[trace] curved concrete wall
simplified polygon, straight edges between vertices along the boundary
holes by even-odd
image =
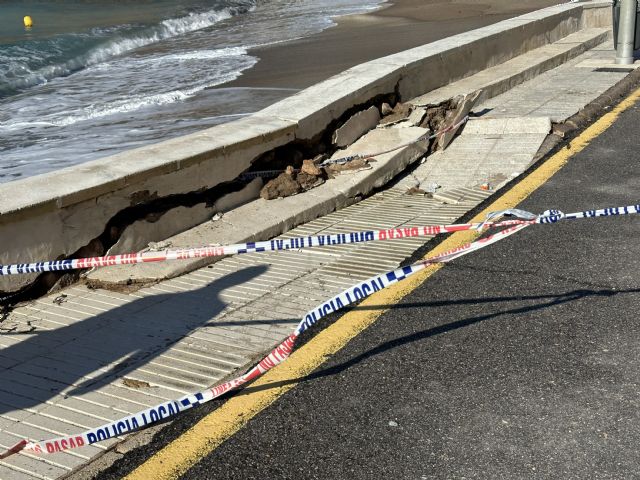
[[[505,61],[530,50],[558,40],[585,27],[610,25],[610,2],[591,2],[591,4],[566,4],[542,10],[359,65],[273,105],[250,117],[175,139],[126,152],[52,173],[0,185],[0,264],[46,260],[70,255],[103,233],[108,221],[125,208],[155,199],[204,190],[237,178],[260,155],[297,139],[312,139],[323,133],[329,125],[355,106],[362,105],[377,96],[398,93],[403,101]],[[178,233],[199,223],[215,213],[216,206],[200,204],[198,208],[182,209],[183,215],[172,215],[172,234]],[[12,291],[31,282],[35,276],[0,277],[0,290]]]

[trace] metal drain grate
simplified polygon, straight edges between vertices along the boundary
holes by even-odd
[[[614,73],[630,73],[634,71],[635,70],[634,68],[622,67],[600,67],[595,69],[594,68],[593,72]]]

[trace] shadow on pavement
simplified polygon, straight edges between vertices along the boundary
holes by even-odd
[[[64,390],[65,394],[78,395],[95,390],[153,360],[193,330],[206,324],[228,305],[219,297],[222,291],[233,286],[245,283],[267,271],[267,266],[257,266],[244,269],[225,276],[199,289],[182,293],[161,294],[145,297],[122,306],[60,328],[34,332],[29,338],[0,350],[0,356],[19,363],[14,367],[0,371],[0,413],[37,406],[53,398]],[[85,379],[91,374],[116,361],[119,362],[96,377]],[[30,380],[21,386],[20,378]],[[72,385],[76,387],[70,391],[66,390]],[[245,325],[243,321],[234,325]]]
[[[590,297],[611,297],[619,295],[640,293],[640,288],[622,290],[600,289],[580,289],[558,294],[523,296],[495,297],[488,297],[441,301],[404,303],[392,306],[386,305],[359,307],[354,307],[353,310],[387,310],[421,308],[463,305],[477,305],[485,303],[495,303],[531,301],[538,301],[536,304],[503,310],[484,315],[470,317],[442,325],[437,326],[385,342],[343,363],[317,371],[307,376],[280,382],[276,382],[261,386],[249,386],[238,392],[237,395],[249,394],[253,392],[264,390],[338,374],[366,359],[406,344],[427,339],[442,334],[506,315],[523,314],[544,309]]]

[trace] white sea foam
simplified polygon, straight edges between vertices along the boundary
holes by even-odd
[[[166,105],[187,100],[207,88],[234,80],[240,75],[241,71],[252,66],[258,59],[245,55],[236,66],[223,73],[219,73],[207,82],[190,88],[177,89],[166,92],[151,94],[137,94],[111,101],[103,104],[93,103],[73,111],[62,111],[43,117],[38,115],[38,110],[20,108],[21,113],[30,115],[34,120],[14,120],[0,121],[0,131],[13,131],[37,127],[63,127],[73,125],[82,122],[120,114],[129,113],[145,108]],[[202,59],[215,59],[228,54],[230,49],[222,49],[200,52],[204,54],[197,57]],[[234,55],[239,55],[244,49],[234,49]],[[194,51],[193,59],[197,56]]]
[[[210,27],[219,22],[226,19],[231,18],[232,14],[228,8],[223,10],[214,10],[203,13],[189,15],[181,18],[165,20],[159,26],[140,34],[122,38],[117,38],[109,42],[104,46],[98,47],[86,56],[86,65],[91,65],[99,63],[113,57],[121,55],[132,50],[187,33]]]
[[[211,50],[203,50],[157,56],[149,57],[142,60],[144,62],[154,63],[179,61],[206,60],[241,56],[247,54],[247,49],[240,47],[230,47],[226,48]]]

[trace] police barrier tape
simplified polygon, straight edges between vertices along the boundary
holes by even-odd
[[[241,376],[206,390],[165,402],[137,413],[75,435],[34,442],[23,440],[0,455],[0,460],[22,451],[38,454],[48,454],[75,449],[138,430],[174,416],[184,411],[217,398],[226,393],[254,380],[287,359],[291,353],[298,337],[304,332],[328,315],[365,298],[378,291],[402,280],[424,269],[431,264],[447,262],[497,242],[529,226],[530,222],[512,226],[489,236],[448,251],[442,254],[405,267],[372,277],[349,288],[308,312],[302,319],[294,331],[287,338],[256,365]]]
[[[278,251],[387,240],[417,237],[427,237],[464,230],[474,230],[520,224],[524,222],[545,224],[565,220],[640,213],[640,204],[627,206],[607,208],[566,214],[553,210],[544,212],[541,216],[515,209],[491,213],[485,222],[475,223],[423,226],[407,226],[390,229],[352,232],[252,242],[222,246],[209,246],[179,249],[172,249],[156,252],[143,252],[122,254],[99,257],[93,257],[8,265],[0,266],[0,276],[105,267],[109,266],[168,261],[272,251]],[[496,223],[491,220],[503,214],[512,215],[520,220],[504,220]]]

